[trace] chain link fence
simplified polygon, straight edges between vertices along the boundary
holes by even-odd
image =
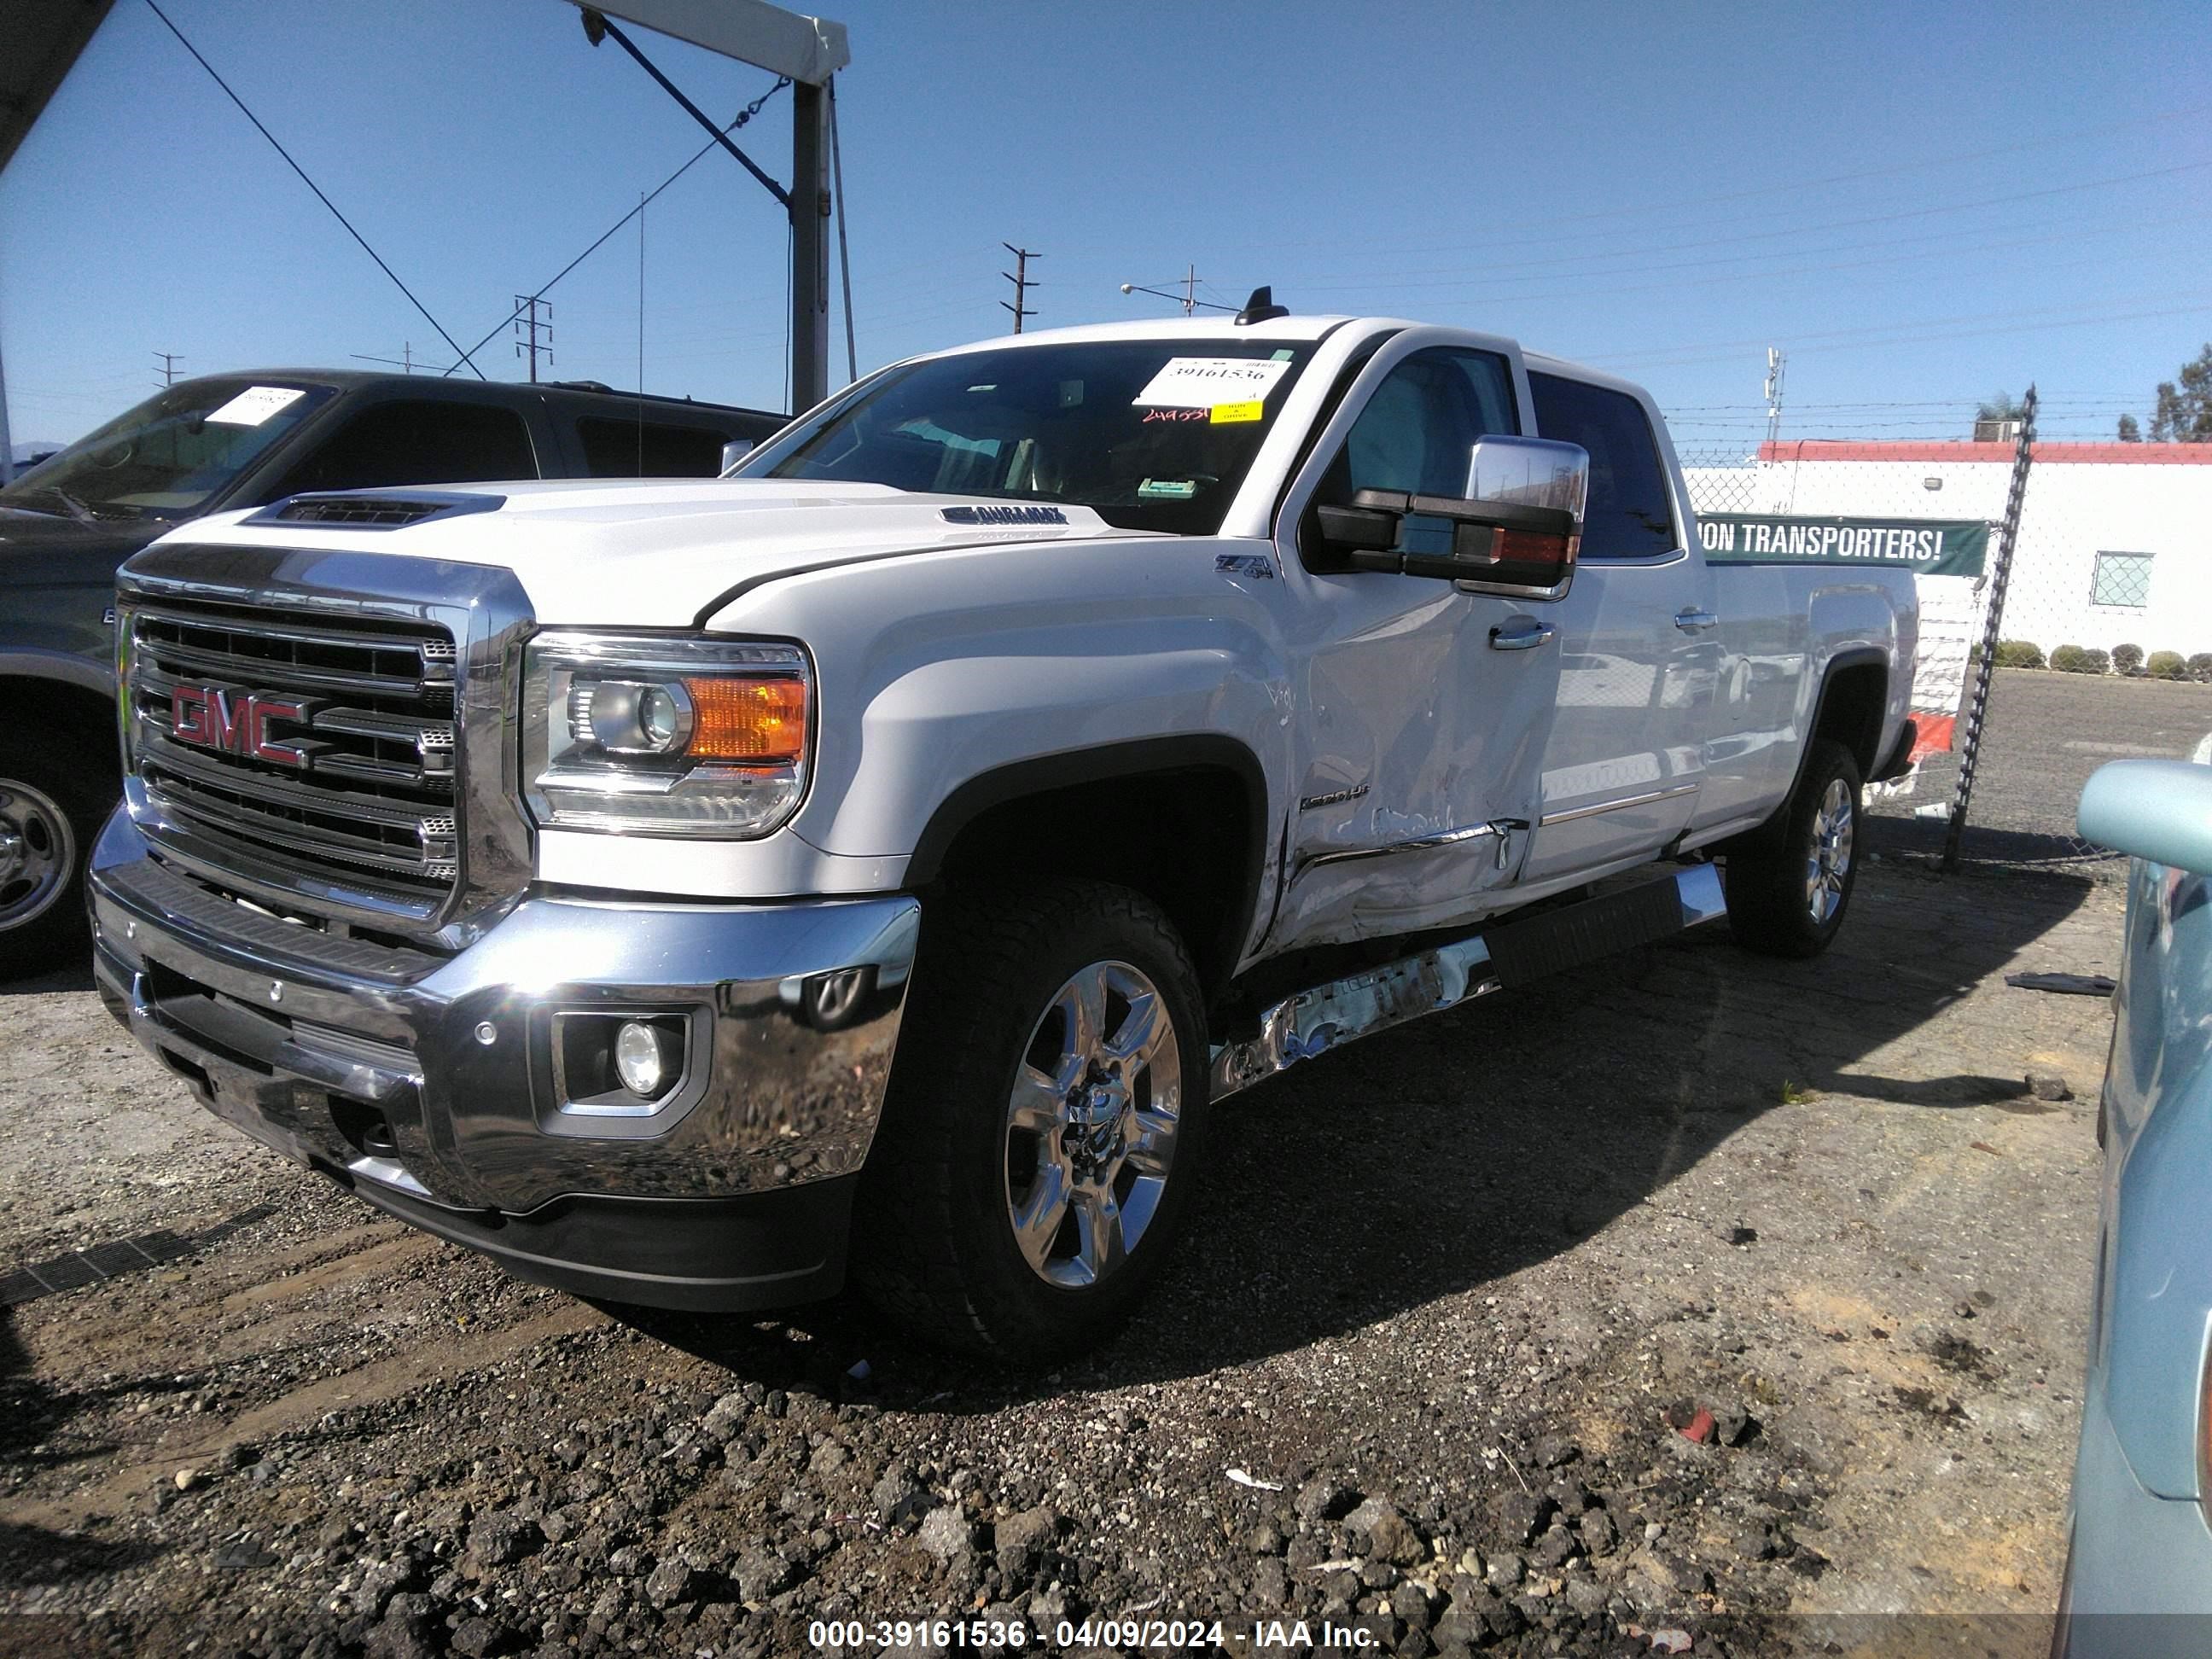
[[[1808,441],[1684,447],[1680,456],[1709,560],[1907,559],[1913,564],[1922,615],[1913,702],[1923,738],[1920,763],[1906,781],[1869,790],[1878,845],[1978,862],[2092,864],[2108,856],[2075,835],[2074,808],[2087,776],[2107,760],[2146,756],[2212,759],[2212,562],[2202,527],[2212,520],[2212,447],[2036,441],[2032,392],[2021,422],[1982,422],[1975,441]]]

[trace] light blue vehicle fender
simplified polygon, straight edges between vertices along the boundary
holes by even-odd
[[[2112,1419],[2130,1467],[2146,1489],[2167,1498],[2197,1498],[2197,1418],[2208,1330],[2212,1325],[2212,1206],[2205,1199],[2212,1172],[2212,768],[2179,762],[2129,761],[2105,766],[2085,789],[2077,823],[2085,837],[2134,854],[2125,929],[2125,968],[2116,1004],[2113,1048],[2106,1085],[2107,1237],[2098,1344]]]

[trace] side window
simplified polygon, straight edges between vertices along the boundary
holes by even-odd
[[[418,399],[378,403],[352,417],[289,475],[276,494],[536,477],[538,474],[526,424],[514,410],[459,401]]]
[[[1540,436],[1581,445],[1589,455],[1589,492],[1580,555],[1583,559],[1643,557],[1668,553],[1678,548],[1665,473],[1648,418],[1638,400],[1622,392],[1532,370],[1528,378]]]
[[[576,422],[591,476],[640,477],[712,477],[720,472],[723,434],[706,428],[585,416]]]
[[[1469,448],[1479,436],[1518,433],[1509,366],[1502,356],[1485,352],[1433,348],[1413,354],[1395,368],[1370,396],[1324,479],[1320,494],[1324,500],[1348,504],[1353,493],[1364,489],[1459,498],[1466,494]]]

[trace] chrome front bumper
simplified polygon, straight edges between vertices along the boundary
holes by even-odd
[[[910,897],[755,906],[619,902],[546,895],[526,896],[470,949],[447,957],[365,937],[337,937],[231,902],[160,861],[121,811],[94,848],[90,884],[98,986],[110,1009],[221,1118],[410,1220],[499,1255],[522,1274],[628,1299],[693,1306],[753,1306],[781,1298],[753,1280],[787,1281],[798,1294],[824,1293],[842,1273],[843,1216],[881,1110],[918,933],[919,905]],[[657,1109],[617,1115],[563,1103],[556,1043],[565,1018],[630,1014],[681,1019],[690,1038],[685,1079]],[[740,1220],[772,1257],[774,1261],[716,1261]],[[696,1222],[697,1272],[662,1272],[685,1252],[675,1237]],[[836,1232],[834,1243],[790,1238],[793,1230]]]

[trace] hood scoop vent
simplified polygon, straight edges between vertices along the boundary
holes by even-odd
[[[392,529],[444,517],[498,510],[506,498],[495,495],[414,491],[362,491],[304,494],[289,496],[246,519],[246,525],[307,524],[362,529]]]

